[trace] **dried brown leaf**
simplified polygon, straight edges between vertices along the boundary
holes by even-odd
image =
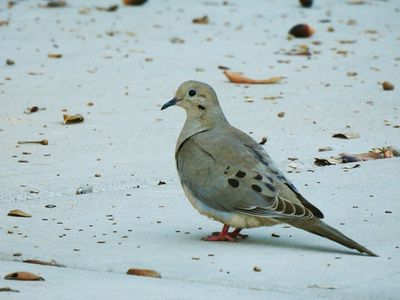
[[[31,281],[44,281],[44,278],[36,274],[29,272],[19,271],[21,272],[16,272],[8,274],[4,277],[4,279],[8,280],[12,280]]]
[[[33,216],[32,215],[28,213],[18,209],[13,210],[9,211],[8,216],[21,217],[29,218]]]
[[[268,79],[263,79],[257,80],[259,79],[253,79],[246,77],[241,74],[236,72],[232,72],[228,70],[224,70],[224,74],[232,83],[243,84],[273,84],[278,83],[285,77],[272,77]]]
[[[158,272],[153,270],[147,269],[130,268],[127,272],[128,275],[142,276],[149,277],[157,278],[161,278],[161,274]]]

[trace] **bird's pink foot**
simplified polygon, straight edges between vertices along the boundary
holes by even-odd
[[[241,234],[240,233],[241,229],[239,228],[238,228],[231,232],[229,232],[229,227],[228,225],[224,225],[221,231],[222,232],[213,232],[212,235],[202,238],[202,240],[211,241],[226,241],[235,242],[235,238],[244,239],[248,237],[249,236]]]

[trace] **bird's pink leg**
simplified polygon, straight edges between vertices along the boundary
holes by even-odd
[[[222,232],[216,232],[209,236],[202,238],[202,240],[211,241],[226,241],[234,242],[236,237],[237,238],[244,239],[248,237],[249,236],[240,234],[241,228],[238,228],[231,232],[228,231],[230,226],[226,225],[224,225],[221,231]]]
[[[238,238],[243,239],[248,238],[248,235],[240,234],[240,231],[243,229],[241,228],[236,228],[233,232],[229,233],[230,236],[234,238]]]

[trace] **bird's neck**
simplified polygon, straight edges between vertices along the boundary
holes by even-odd
[[[219,126],[230,125],[221,111],[221,114],[217,116],[212,115],[204,114],[200,116],[194,116],[188,115],[177,142],[176,150],[177,152],[179,148],[185,140],[198,133],[206,131]]]

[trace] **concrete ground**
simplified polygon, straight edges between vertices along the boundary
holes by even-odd
[[[17,1],[9,8],[6,1],[0,2],[0,228],[0,288],[9,287],[20,292],[0,292],[0,299],[176,299],[396,299],[400,293],[399,157],[361,162],[359,168],[347,169],[355,164],[316,167],[313,158],[334,156],[341,152],[354,153],[368,152],[373,147],[400,146],[400,72],[400,3],[394,0],[338,1],[316,1],[312,9],[301,8],[296,1],[181,1],[149,1],[141,7],[127,7],[115,0],[69,1],[64,8],[45,8],[46,1]],[[220,229],[220,224],[201,216],[192,208],[182,192],[175,169],[174,150],[176,140],[186,116],[182,110],[173,108],[160,112],[160,106],[172,97],[179,84],[191,78],[212,84],[230,122],[258,140],[268,137],[265,148],[307,199],[323,211],[327,222],[378,254],[377,258],[359,254],[323,238],[286,226],[246,230],[249,239],[235,243],[200,241],[201,237]],[[225,66],[254,78],[285,76],[281,84],[245,86],[229,83],[217,66]],[[287,39],[287,31],[296,23],[308,23],[317,30],[309,39]],[[28,271],[40,275],[45,281],[13,281],[2,278],[16,271]],[[129,268],[153,269],[161,274],[161,279],[125,275]],[[63,125],[63,113],[84,115],[84,123]],[[312,56],[287,55],[288,51],[303,44],[308,46]],[[21,262],[26,259],[53,260],[64,267],[46,266]],[[336,132],[357,132],[360,138],[346,140],[331,138]],[[20,209],[32,215],[28,218],[6,216],[12,209]],[[191,19],[208,15],[209,24],[193,24]],[[394,90],[384,91],[379,83],[386,80],[395,85]],[[88,186],[94,188],[92,193],[76,195],[76,189]],[[48,139],[48,145],[17,142]],[[115,12],[100,10],[114,4],[120,4]],[[30,115],[23,112],[32,105],[40,108]],[[331,152],[318,152],[319,147],[333,147]],[[62,58],[50,58],[49,54],[61,54]],[[276,115],[285,111],[283,119]]]

